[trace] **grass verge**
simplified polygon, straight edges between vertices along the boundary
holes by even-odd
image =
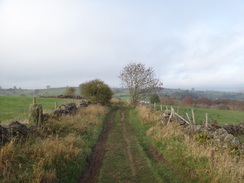
[[[11,142],[2,147],[0,153],[0,176],[1,182],[15,182],[28,183],[51,182],[77,182],[81,173],[86,167],[86,160],[90,155],[95,144],[102,130],[103,122],[106,121],[105,117],[108,112],[108,108],[93,105],[80,110],[76,116],[64,116],[60,121],[52,120],[48,121],[41,130],[37,131],[36,133],[29,136],[29,138],[18,143]]]
[[[151,143],[155,149],[162,154],[173,167],[174,173],[178,178],[182,182],[221,182],[225,183],[234,182],[243,182],[244,178],[243,156],[232,156],[228,150],[217,149],[210,143],[201,143],[192,139],[192,138],[182,132],[180,126],[175,123],[171,123],[166,126],[161,125],[160,121],[152,120],[154,118],[148,116],[146,111],[152,110],[144,106],[138,107],[139,115],[145,125],[149,124],[153,125],[147,130],[147,137],[151,139]],[[153,115],[157,116],[159,115],[155,112]]]
[[[154,159],[150,151],[150,142],[149,138],[145,136],[147,129],[151,126],[147,125],[143,125],[138,117],[134,109],[126,107],[122,107],[116,112],[114,120],[114,124],[111,130],[110,135],[107,141],[107,152],[104,158],[103,164],[100,172],[99,181],[97,181],[101,183],[124,182],[138,182],[142,183],[153,182],[177,182],[172,174],[172,170],[160,162]]]
[[[128,120],[130,125],[131,125],[133,133],[135,134],[138,140],[138,146],[140,146],[148,160],[148,163],[153,173],[159,179],[164,181],[162,182],[169,182],[173,183],[180,182],[174,174],[174,173],[170,164],[163,158],[158,158],[154,156],[153,157],[152,148],[153,148],[152,143],[152,139],[148,136],[146,135],[148,130],[155,124],[153,123],[144,123],[142,122],[144,119],[139,118],[137,109],[130,108],[126,111],[129,119]],[[153,111],[147,111],[147,113],[143,113],[147,116],[149,115],[151,119],[157,120],[159,116],[155,116],[152,112]]]

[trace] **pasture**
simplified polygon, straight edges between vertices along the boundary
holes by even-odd
[[[21,121],[27,119],[29,114],[29,107],[33,102],[33,98],[31,97],[26,97],[6,96],[0,96],[0,121],[3,123],[13,120],[17,120]],[[49,98],[48,98],[36,98],[36,103],[41,104],[42,104],[44,112],[47,112],[55,109],[55,103],[56,103],[58,107],[59,105],[72,101],[72,99]]]
[[[186,114],[187,112],[191,119],[192,114],[191,109],[195,109],[194,110],[195,117],[197,124],[203,124],[206,120],[206,113],[208,113],[208,121],[210,122],[214,120],[216,120],[219,125],[230,124],[239,124],[239,123],[244,121],[244,112],[235,111],[231,110],[221,110],[215,109],[197,108],[188,107],[178,106],[173,106],[174,110],[180,115],[187,119],[187,118]],[[163,106],[163,110],[166,109],[166,106]],[[158,104],[157,109],[160,109],[160,107]],[[170,109],[170,108],[168,105],[167,107]]]
[[[22,121],[28,118],[29,112],[29,107],[33,102],[33,97],[27,97],[5,96],[0,96],[0,121],[3,123],[8,122],[12,120],[17,120]],[[207,109],[205,108],[194,108],[195,117],[197,124],[201,124],[205,122],[206,118],[206,113],[208,113],[209,122],[215,120],[217,121],[219,125],[230,124],[238,124],[244,121],[244,112],[228,110]],[[75,101],[71,99],[49,98],[44,98],[38,97],[36,102],[39,104],[42,104],[44,112],[48,112],[55,109],[55,102],[58,107],[59,106],[64,103],[72,102]],[[187,119],[186,114],[187,112],[191,117],[191,111],[192,107],[173,106],[176,112]],[[123,99],[124,99],[129,99],[126,95]],[[157,109],[160,109],[160,106],[158,104]],[[163,106],[163,110],[167,108]],[[170,110],[170,106],[166,106],[168,107]]]

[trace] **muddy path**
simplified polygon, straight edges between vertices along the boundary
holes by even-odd
[[[104,127],[103,131],[98,140],[98,142],[95,147],[94,146],[93,152],[88,162],[89,165],[84,173],[80,179],[79,183],[92,183],[96,182],[97,178],[99,175],[99,171],[101,167],[104,155],[105,155],[106,151],[105,147],[107,138],[112,125],[113,124],[114,112],[109,116],[107,123],[104,126]]]
[[[138,182],[147,182],[171,182],[166,179],[162,178],[161,173],[157,169],[162,165],[168,168],[172,168],[172,165],[159,153],[153,148],[148,149],[149,155],[145,152],[145,148],[141,146],[140,141],[135,133],[134,127],[132,127],[133,119],[129,113],[129,109],[120,107],[112,113],[109,117],[107,122],[104,126],[104,129],[98,141],[88,162],[89,165],[78,183],[93,183],[97,182],[101,183],[116,182],[123,182],[127,183]],[[164,171],[162,168],[160,171]]]

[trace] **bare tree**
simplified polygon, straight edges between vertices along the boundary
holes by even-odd
[[[122,81],[122,85],[126,87],[128,87],[131,99],[132,104],[135,105],[137,104],[142,95],[150,94],[157,91],[158,90],[162,89],[163,84],[159,80],[155,78],[155,74],[153,68],[146,68],[144,64],[138,63],[130,63],[124,67],[119,76]]]

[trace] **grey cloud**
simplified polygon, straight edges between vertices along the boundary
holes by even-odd
[[[49,84],[54,86],[77,85],[90,79],[99,78],[113,86],[120,86],[118,75],[123,66],[131,62],[141,62],[155,69],[158,76],[164,83],[164,87],[185,88],[197,87],[208,88],[213,87],[222,88],[230,86],[237,89],[243,86],[243,81],[241,75],[243,68],[244,27],[242,22],[244,15],[242,9],[243,3],[237,0],[229,1],[195,1],[191,0],[183,1],[81,1],[74,0],[68,1],[36,1],[26,0],[22,1],[12,0],[2,0],[0,4],[0,83],[1,87],[11,87],[18,84],[21,88],[44,87]],[[224,78],[225,83],[221,82]]]

